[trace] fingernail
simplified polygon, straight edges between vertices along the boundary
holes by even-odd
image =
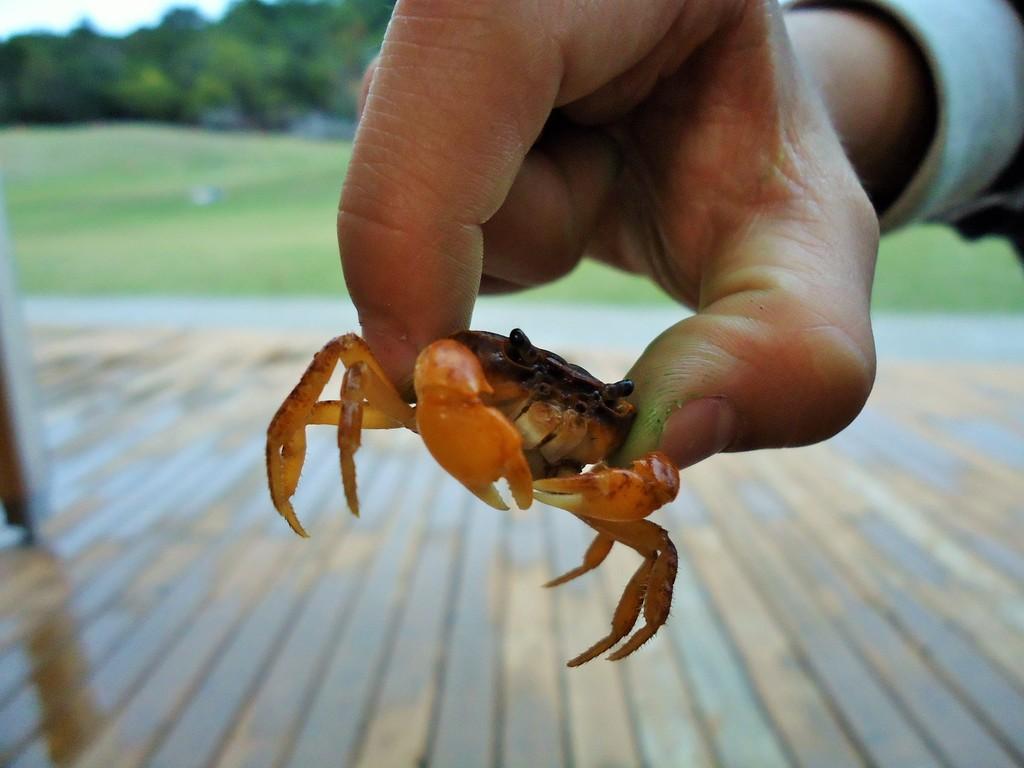
[[[689,466],[724,450],[735,439],[736,419],[734,410],[723,397],[708,397],[688,402],[669,416],[662,434],[660,447],[681,468]]]

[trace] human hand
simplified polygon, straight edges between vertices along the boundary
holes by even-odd
[[[776,3],[747,0],[650,0],[644,3],[522,3],[485,0],[399,0],[372,79],[340,206],[337,229],[346,279],[367,339],[395,381],[406,379],[420,347],[466,326],[478,291],[507,290],[551,280],[569,271],[584,254],[650,277],[674,297],[698,310],[654,339],[628,375],[636,381],[639,418],[623,453],[628,457],[660,446],[683,466],[718,451],[809,443],[836,433],[860,410],[874,380],[874,352],[868,312],[878,234],[876,217],[816,92],[797,67]]]

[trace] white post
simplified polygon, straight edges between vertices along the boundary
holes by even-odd
[[[16,289],[13,262],[0,177],[0,500],[5,510],[8,523],[21,526],[32,536],[37,522],[44,509],[48,472],[40,418],[36,405],[35,385],[26,331]]]

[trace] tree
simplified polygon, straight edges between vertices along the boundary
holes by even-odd
[[[266,128],[283,128],[294,118],[313,111],[354,118],[354,97],[364,68],[379,46],[392,6],[384,0],[237,0],[220,21],[210,23],[196,9],[185,6],[171,8],[156,26],[139,29],[124,37],[105,37],[85,21],[65,36],[36,34],[16,36],[0,44],[0,122],[58,122],[119,118],[200,121],[212,110],[231,110],[245,123]]]
[[[158,67],[152,64],[144,64],[123,79],[116,87],[116,94],[123,110],[131,117],[162,121],[175,119],[181,114],[183,107],[183,94],[171,79]]]

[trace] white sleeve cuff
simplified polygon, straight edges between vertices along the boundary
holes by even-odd
[[[980,196],[1009,164],[1024,139],[1024,24],[1007,0],[843,0],[835,5],[872,7],[896,19],[919,46],[931,70],[936,89],[938,113],[935,137],[919,168],[898,199],[884,213],[881,224],[885,230],[918,220],[950,217]],[[790,7],[804,5],[827,6],[831,3],[820,0],[793,0],[784,4]]]

